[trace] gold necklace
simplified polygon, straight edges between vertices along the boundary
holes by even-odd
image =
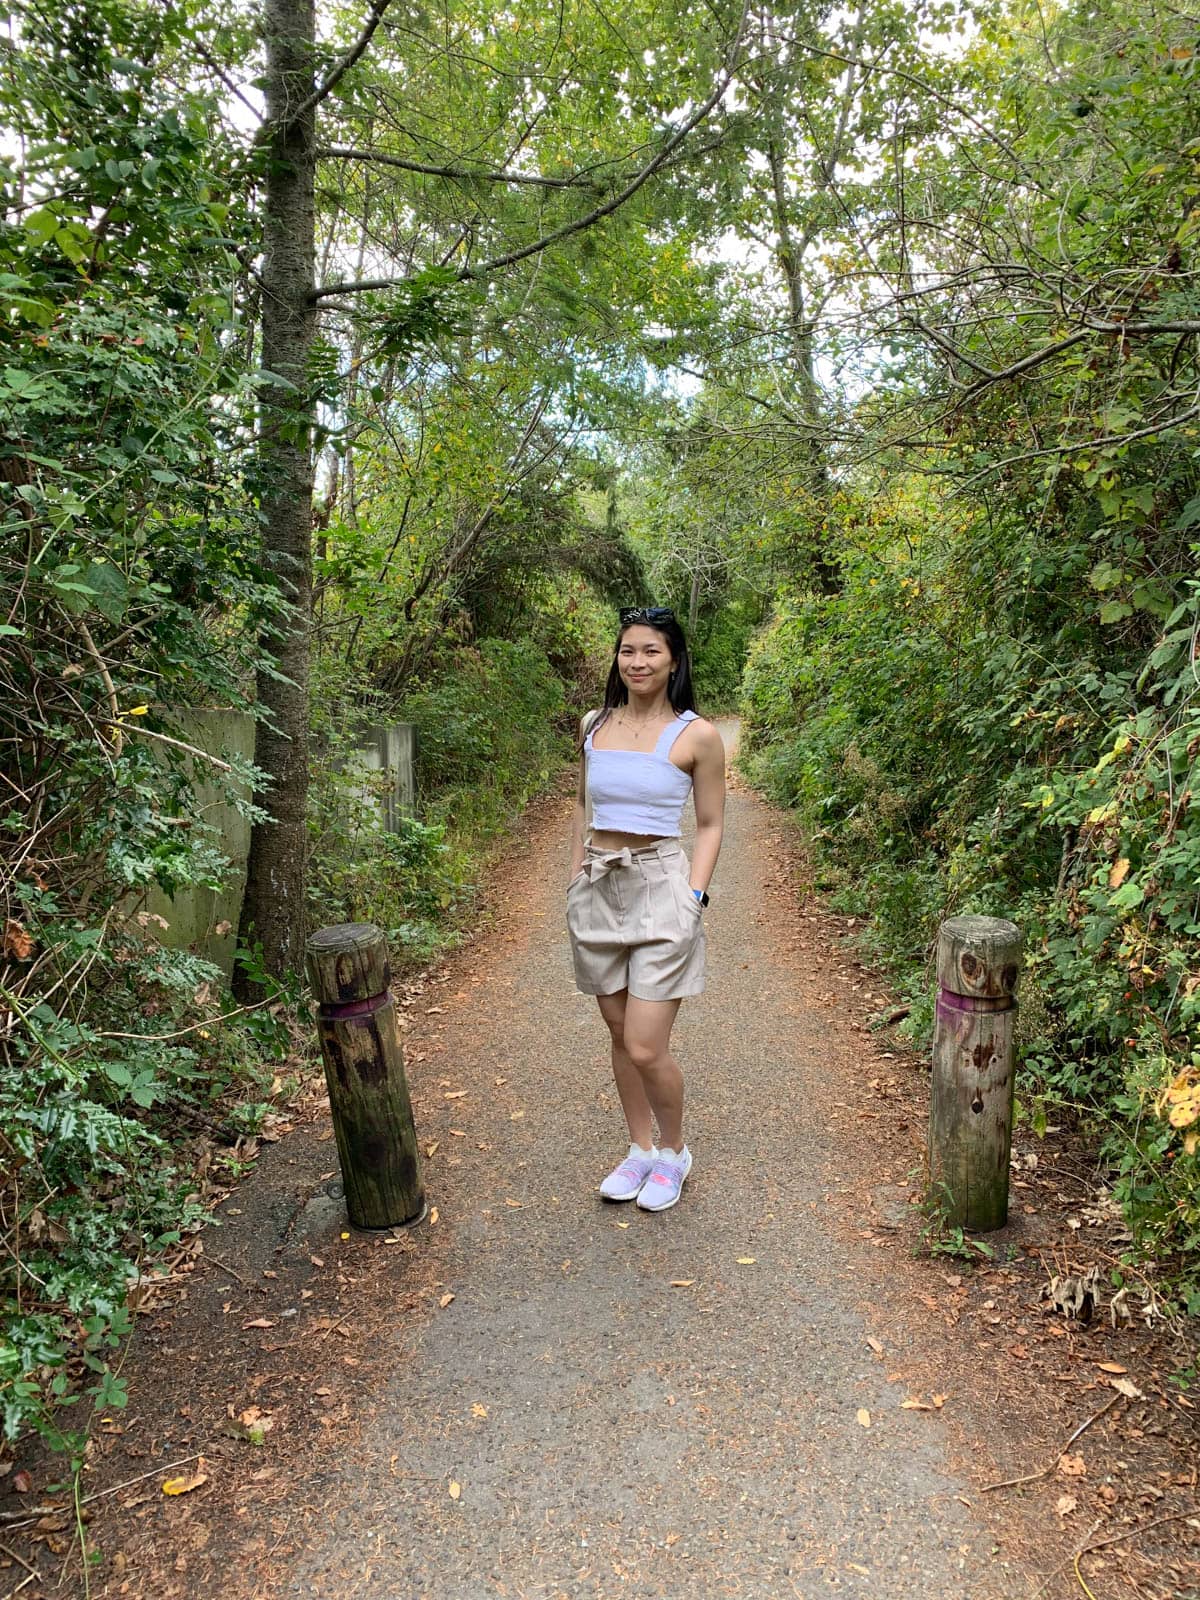
[[[619,712],[617,720],[620,725],[630,726],[634,737],[641,737],[642,732],[664,721],[664,713],[660,711],[650,717],[638,721]]]

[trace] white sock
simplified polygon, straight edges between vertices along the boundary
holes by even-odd
[[[648,1147],[643,1148],[635,1142],[631,1142],[629,1153],[630,1158],[639,1156],[644,1158],[659,1154],[653,1144]]]
[[[670,1147],[660,1147],[658,1152],[659,1156],[673,1162],[678,1163],[681,1159],[687,1148],[685,1143],[678,1152]]]

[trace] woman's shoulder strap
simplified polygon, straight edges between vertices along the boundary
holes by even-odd
[[[592,732],[603,714],[603,708],[587,712],[583,718],[581,724],[583,735],[583,745],[585,749],[590,748]]]
[[[668,754],[675,741],[691,722],[698,719],[698,712],[686,710],[675,716],[663,731],[656,745],[655,754],[664,756]]]

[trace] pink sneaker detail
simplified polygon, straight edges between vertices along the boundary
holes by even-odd
[[[650,1211],[660,1211],[668,1209],[677,1203],[684,1182],[692,1167],[692,1157],[686,1146],[677,1161],[659,1157],[653,1164],[646,1181],[637,1197],[638,1207]]]

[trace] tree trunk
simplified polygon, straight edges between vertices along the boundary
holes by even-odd
[[[254,759],[270,785],[254,798],[269,816],[253,827],[239,936],[242,943],[261,945],[265,971],[279,978],[303,965],[308,755],[312,500],[312,438],[315,410],[308,365],[315,329],[314,271],[315,107],[296,116],[294,110],[311,103],[314,89],[314,0],[265,0],[263,18],[266,65],[264,89],[267,123],[262,280],[262,367],[283,381],[263,386],[259,415],[262,486],[260,501],[265,560],[290,608],[264,643],[278,670],[258,674],[259,718]]]
[[[815,372],[812,326],[806,314],[802,274],[803,255],[807,244],[796,242],[791,229],[783,159],[776,140],[769,140],[767,152],[772,182],[775,228],[778,239],[777,260],[788,293],[790,337],[793,373],[808,433],[801,446],[806,460],[808,481],[814,505],[824,511],[830,498],[830,482],[822,437],[823,423],[820,391]],[[807,545],[814,583],[822,594],[831,595],[840,592],[841,578],[820,534],[814,532]]]

